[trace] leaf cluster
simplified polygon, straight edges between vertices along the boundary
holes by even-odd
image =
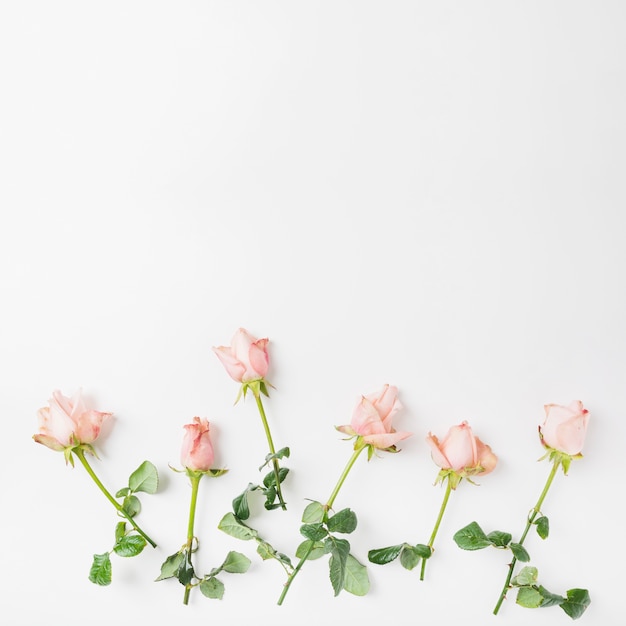
[[[368,553],[368,560],[373,563],[383,565],[391,562],[399,557],[401,565],[408,570],[413,570],[419,563],[422,559],[426,560],[432,556],[432,548],[427,545],[421,544],[411,545],[407,543],[403,543],[388,547],[370,550]]]
[[[319,502],[313,500],[304,510],[302,518],[303,524],[299,531],[306,539],[297,547],[296,556],[302,560],[314,560],[330,553],[329,564],[329,572],[331,584],[336,597],[343,589],[356,596],[365,596],[369,590],[370,585],[366,567],[359,562],[350,552],[350,543],[345,539],[336,537],[334,533],[345,534],[351,534],[357,527],[357,516],[349,507],[330,515],[326,507]]]
[[[243,522],[241,519],[231,512],[223,516],[218,525],[219,529],[231,536],[244,541],[254,540],[257,544],[257,552],[263,560],[273,559],[278,561],[289,575],[293,570],[293,566],[289,557],[278,551],[268,542],[261,537],[256,529],[252,528]]]
[[[472,522],[455,533],[453,537],[454,541],[461,549],[473,551],[482,549],[491,546],[501,549],[510,549],[517,560],[523,562],[528,562],[530,557],[527,551],[520,543],[512,542],[512,534],[505,532],[496,530],[486,534],[477,522]]]
[[[112,566],[110,556],[113,552],[122,557],[133,557],[141,553],[147,544],[146,539],[131,528],[127,529],[126,522],[121,521],[116,525],[115,534],[115,543],[110,551],[94,555],[88,578],[93,583],[104,587],[112,583]],[[141,492],[152,494],[156,493],[158,486],[158,473],[156,467],[148,461],[144,461],[129,477],[128,486],[121,489],[115,494],[115,498],[123,498],[120,504],[123,512],[130,518],[134,517],[141,511],[141,505],[136,493]]]
[[[520,571],[510,582],[511,586],[518,589],[516,601],[518,605],[529,608],[560,606],[567,615],[574,619],[579,618],[590,604],[590,599],[588,591],[584,589],[571,589],[566,592],[566,597],[551,593],[544,587],[537,582],[538,574],[537,568],[530,566],[525,566]],[[456,532],[453,539],[459,547],[465,550],[478,550],[491,546],[502,549],[510,549],[517,561],[527,562],[531,559],[525,548],[519,543],[511,542],[512,534],[496,530],[487,535],[475,521]],[[549,531],[549,521],[547,517],[541,516],[535,519],[529,518],[530,523],[536,527],[537,534],[543,539],[547,538]]]
[[[142,552],[147,543],[143,536],[135,533],[133,529],[127,532],[126,523],[122,521],[116,525],[115,534],[115,543],[111,551],[94,555],[89,574],[89,580],[93,583],[102,586],[106,586],[112,583],[112,567],[110,556],[113,553],[126,558],[136,556]]]
[[[566,597],[550,592],[537,582],[538,574],[537,568],[526,565],[511,581],[511,585],[518,589],[516,601],[518,605],[528,608],[542,608],[554,606],[559,606],[571,619],[578,619],[585,611],[591,602],[588,590],[575,588],[566,591]]]
[[[249,494],[256,491],[262,493],[265,498],[264,506],[266,510],[272,510],[281,507],[280,502],[277,502],[277,494],[276,473],[273,468],[264,477],[261,485],[249,483],[245,490],[232,501],[233,510],[236,516],[241,520],[246,520],[250,517],[249,498]],[[259,468],[259,471],[271,463],[277,463],[280,459],[289,457],[290,451],[288,447],[284,447],[276,452],[271,454],[266,455],[264,462]],[[289,469],[285,467],[278,468],[278,481],[281,485],[289,473]]]
[[[234,573],[246,573],[250,565],[250,560],[244,555],[235,551],[230,551],[221,565],[213,569],[207,574],[201,577],[196,576],[190,557],[193,550],[186,546],[179,551],[169,556],[161,566],[161,573],[154,581],[159,581],[175,577],[182,585],[191,587],[198,586],[204,596],[213,599],[222,599],[225,588],[224,583],[217,577],[221,572]]]
[[[129,477],[128,486],[118,490],[114,497],[119,498],[123,498],[121,505],[125,513],[131,518],[138,514],[141,510],[141,504],[138,497],[135,494],[139,492],[144,492],[150,494],[156,493],[158,486],[158,473],[156,467],[148,461],[144,461]]]

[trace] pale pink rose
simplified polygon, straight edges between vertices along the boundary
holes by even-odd
[[[210,437],[210,427],[208,421],[194,416],[193,422],[184,426],[185,431],[181,451],[181,462],[183,466],[190,470],[197,471],[207,471],[211,468],[214,458],[214,453]]]
[[[544,424],[539,429],[543,444],[572,456],[581,453],[585,438],[589,416],[589,412],[585,409],[580,401],[574,401],[567,407],[554,404],[548,404],[544,406],[546,414]]]
[[[231,346],[221,346],[212,348],[231,377],[238,382],[247,382],[265,378],[269,367],[269,357],[267,349],[268,338],[257,339],[251,335],[244,328],[238,328],[231,341]]]
[[[54,390],[48,406],[38,410],[39,432],[32,438],[37,442],[57,451],[61,451],[68,447],[83,444],[90,444],[99,436],[102,423],[113,414],[87,409],[81,396],[81,389],[70,399],[62,395],[60,391]]]
[[[489,473],[494,469],[497,463],[497,458],[489,446],[485,444],[477,437],[473,435],[471,428],[465,420],[460,425],[456,425],[450,428],[444,439],[440,442],[437,437],[429,433],[426,439],[431,448],[431,454],[434,462],[442,469],[450,469],[458,473],[475,475]]]
[[[398,442],[409,437],[413,433],[405,432],[396,432],[392,426],[392,417],[403,407],[397,399],[397,390],[396,386],[385,385],[380,392],[363,396],[355,408],[350,425],[336,427],[339,431],[353,436],[358,435],[362,437],[364,442],[376,448],[383,449],[391,448]]]

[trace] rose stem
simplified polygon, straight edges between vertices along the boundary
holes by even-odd
[[[522,545],[529,531],[532,524],[539,513],[542,504],[552,483],[560,464],[560,459],[556,459],[554,463],[543,490],[535,506],[527,518],[527,522],[523,533],[518,544]],[[513,556],[503,588],[493,612],[496,616],[506,596],[517,560],[515,556]]]
[[[343,471],[324,508],[325,512],[331,509],[332,505],[356,460],[366,446],[362,446],[355,450]],[[310,546],[302,557],[293,571],[289,576],[287,581],[284,586],[277,604],[282,605],[285,597],[295,577],[298,573],[309,556],[313,548],[314,543],[312,540]]]
[[[194,528],[195,516],[199,483],[203,475],[202,473],[188,472],[191,482],[192,493],[191,498],[188,524],[186,548],[188,565],[192,570],[192,553],[194,534]],[[185,585],[185,590],[183,602],[187,606],[191,589],[193,585],[189,583]]]
[[[432,548],[441,522],[452,490],[450,479],[448,475],[446,489],[441,507],[431,536],[427,545],[431,550],[432,555]],[[424,580],[425,571],[427,559],[422,559],[422,563],[420,575],[420,581]]]
[[[254,395],[261,418],[265,432],[270,452],[273,456],[275,453],[275,449],[268,423],[261,398],[259,393],[255,388]],[[281,488],[278,459],[273,458],[272,461],[274,471],[276,487],[276,491],[282,510],[286,510],[286,504],[284,501]]]
[[[102,492],[113,505],[120,515],[124,516],[137,532],[149,543],[154,547],[157,545],[137,524],[133,519],[113,497],[104,486],[96,475],[84,455],[84,451],[78,447],[72,450],[87,472]]]

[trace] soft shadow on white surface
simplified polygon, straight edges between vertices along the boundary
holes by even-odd
[[[556,592],[586,586],[593,600],[582,621],[610,626],[619,624],[620,563],[613,540],[622,532],[618,463],[625,442],[624,221],[625,6],[609,2],[446,3],[346,2],[131,3],[7,3],[0,8],[0,72],[5,94],[0,104],[3,227],[0,231],[2,306],[1,344],[4,490],[2,598],[12,624],[28,626],[48,621],[98,624],[194,620],[236,625],[254,621],[279,625],[328,619],[407,624],[499,623],[505,625],[568,623],[561,609],[522,610],[510,596],[498,617],[490,616],[506,573],[507,555],[496,551],[460,552],[450,537],[470,520],[519,535],[549,472],[536,432],[545,404],[582,400],[592,414],[583,458],[557,479],[543,507],[552,522],[549,539],[529,538],[527,546],[545,586]],[[210,348],[227,343],[239,325],[270,339],[272,394],[265,406],[277,447],[290,446],[287,512],[260,513],[254,522],[276,546],[293,556],[306,498],[326,500],[352,450],[333,426],[348,423],[359,395],[397,384],[404,407],[396,427],[414,432],[399,454],[358,461],[335,504],[356,511],[360,526],[350,538],[354,553],[365,563],[369,548],[428,540],[443,494],[424,438],[466,419],[501,459],[496,470],[476,487],[464,482],[451,499],[424,582],[395,564],[368,567],[372,588],[367,597],[333,596],[324,559],[306,564],[281,608],[275,605],[285,577],[277,563],[260,561],[252,545],[228,537],[215,528],[235,497],[258,473],[267,445],[252,400],[233,405],[237,390]],[[163,480],[160,494],[142,497],[141,524],[160,544],[134,559],[114,561],[114,584],[100,589],[86,580],[92,553],[105,551],[113,539],[115,513],[80,468],[65,468],[62,457],[32,442],[37,413],[55,387],[70,395],[80,386],[97,409],[116,414],[94,464],[106,484],[117,490],[143,458],[156,463]],[[193,594],[189,607],[182,606],[182,587],[173,581],[154,583],[161,564],[185,539],[189,491],[186,479],[166,467],[177,464],[183,426],[198,414],[214,424],[217,462],[231,470],[222,478],[203,482],[200,489],[198,570],[213,568],[233,548],[253,560],[247,575],[225,577],[226,593],[221,603]]]

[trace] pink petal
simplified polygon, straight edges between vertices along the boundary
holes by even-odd
[[[213,350],[224,366],[228,374],[237,382],[241,382],[246,370],[246,366],[233,356],[231,348],[223,346],[218,347],[214,347]]]
[[[358,403],[352,416],[351,425],[355,432],[361,435],[381,434],[387,432],[381,420],[378,412],[371,401],[367,397],[362,397],[361,401]]]
[[[394,445],[398,442],[411,436],[413,434],[409,432],[391,432],[393,433],[374,434],[363,436],[363,439],[366,444],[370,444],[377,448],[382,449],[388,448]]]
[[[436,465],[443,469],[451,469],[451,464],[442,451],[437,437],[429,433],[426,439],[431,448],[431,456]]]
[[[251,367],[256,375],[253,378],[265,378],[266,375],[269,368],[269,356],[266,347],[268,342],[267,338],[256,341],[250,346],[249,353],[249,359]]]

